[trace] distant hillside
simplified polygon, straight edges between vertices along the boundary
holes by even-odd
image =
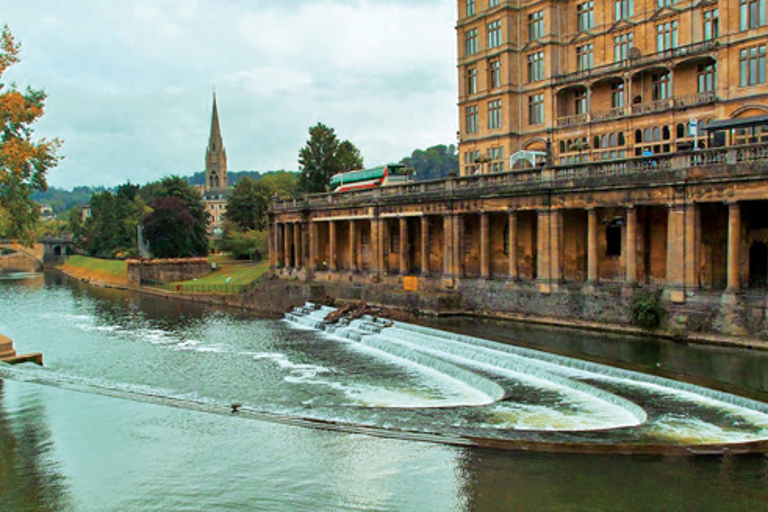
[[[81,186],[75,188],[71,191],[54,187],[50,187],[47,191],[43,192],[36,191],[30,196],[35,202],[42,204],[49,205],[57,216],[67,212],[74,207],[88,204],[93,194],[105,190],[104,187],[95,187]]]
[[[253,180],[257,181],[263,177],[268,175],[280,172],[292,172],[290,171],[281,171],[267,171],[263,172],[257,171],[228,171],[227,175],[228,179],[228,186],[231,187],[244,177],[248,176]],[[205,171],[199,171],[187,179],[189,183],[194,186],[203,186],[205,181]]]

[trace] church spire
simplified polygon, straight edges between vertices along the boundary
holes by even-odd
[[[213,97],[213,105],[211,123],[211,128],[206,156],[205,191],[226,190],[227,186],[227,165],[226,152],[224,148],[219,122],[216,94],[214,88]]]

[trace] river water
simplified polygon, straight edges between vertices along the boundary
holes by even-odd
[[[685,458],[657,456],[571,455],[498,451],[314,429],[277,422],[251,414],[229,414],[229,403],[238,402],[246,409],[293,415],[302,410],[311,417],[358,415],[362,405],[379,414],[376,421],[387,422],[387,406],[413,407],[414,421],[429,423],[439,416],[417,406],[476,400],[475,391],[415,365],[405,365],[283,322],[194,304],[88,287],[56,275],[0,275],[0,332],[12,338],[18,352],[43,351],[47,367],[3,368],[0,383],[0,511],[278,510],[467,511],[763,510],[768,499],[768,459],[763,455]],[[634,367],[649,371],[666,371],[761,399],[768,395],[768,366],[764,353],[584,334],[518,325],[450,320],[445,327]]]

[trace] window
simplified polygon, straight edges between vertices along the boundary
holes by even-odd
[[[542,51],[527,55],[528,81],[533,82],[538,81],[543,79],[544,75],[544,62],[543,58],[544,54]]]
[[[504,147],[492,147],[488,149],[488,158],[489,162],[488,167],[488,172],[495,173],[504,172]]]
[[[624,18],[629,18],[633,16],[634,6],[634,0],[614,0],[614,21],[618,21]]]
[[[488,129],[496,129],[501,128],[502,124],[502,110],[501,100],[495,100],[488,102]]]
[[[670,82],[670,73],[668,72],[652,74],[652,97],[653,101],[663,100],[671,97]]]
[[[478,173],[482,165],[477,163],[481,158],[481,153],[478,151],[470,151],[465,154],[465,164],[466,174],[469,175]]]
[[[577,70],[580,71],[588,70],[592,68],[594,63],[593,56],[593,45],[591,43],[576,47]]]
[[[766,25],[766,5],[768,0],[740,0],[740,30],[747,30]]]
[[[528,16],[528,21],[529,41],[533,41],[539,39],[543,37],[544,31],[544,11],[538,11],[533,13]]]
[[[487,24],[488,36],[488,48],[495,48],[501,46],[501,20],[496,20],[491,22]]]
[[[660,8],[667,6],[670,6],[676,3],[676,0],[657,0],[657,7]]]
[[[630,33],[621,34],[614,37],[614,58],[615,62],[625,61],[629,58],[633,43],[633,35],[630,31]]]
[[[766,44],[752,47],[740,50],[740,86],[744,87],[753,85],[766,83]]]
[[[698,92],[701,93],[715,91],[717,83],[716,74],[716,63],[705,65],[703,64],[698,66],[697,75],[698,73]]]
[[[478,50],[477,41],[477,29],[473,29],[465,32],[465,55],[472,55],[476,54]]]
[[[580,32],[591,30],[594,26],[594,1],[592,0],[577,5],[577,28]]]
[[[489,84],[490,88],[496,88],[500,87],[501,83],[501,79],[500,60],[496,59],[489,62]]]
[[[544,121],[544,94],[533,95],[528,97],[529,117],[529,125],[535,125],[542,124]]]
[[[614,82],[611,86],[611,100],[612,108],[620,108],[624,107],[625,103],[625,86],[624,82]]]
[[[467,69],[466,75],[467,95],[475,94],[477,91],[477,68],[472,67]]]
[[[471,134],[478,132],[478,111],[477,106],[470,106],[465,108],[465,127],[466,133]]]
[[[587,110],[587,99],[585,90],[578,90],[574,92],[574,111],[577,115],[581,114],[585,114]]]
[[[489,0],[489,7],[494,7],[498,6],[498,4],[499,0]]]
[[[475,12],[475,0],[466,0],[466,17],[474,16]]]
[[[677,20],[659,24],[656,26],[657,38],[656,45],[657,52],[660,52],[678,47],[678,24]]]
[[[703,13],[703,40],[711,40],[717,38],[719,35],[719,26],[718,9],[712,9]]]

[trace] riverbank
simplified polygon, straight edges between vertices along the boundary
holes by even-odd
[[[219,260],[219,271],[192,283],[180,283],[179,291],[129,285],[123,262],[77,256],[69,259],[66,264],[55,268],[64,274],[95,286],[123,289],[170,298],[250,311],[257,314],[282,315],[294,307],[309,301],[328,304],[358,304],[362,301],[345,297],[335,289],[328,289],[325,285],[272,279],[266,276],[267,269],[260,272],[243,268],[241,272],[246,273],[250,279],[263,279],[253,290],[243,294],[195,293],[190,291],[209,281],[219,283],[233,273],[225,261]],[[652,339],[665,339],[684,344],[691,343],[723,347],[733,347],[768,351],[768,342],[755,338],[702,333],[642,329],[632,326],[546,316],[520,315],[487,310],[474,311],[450,311],[439,316],[459,316],[551,326],[586,331],[646,337]],[[399,307],[380,301],[371,301],[367,303],[385,308],[400,320],[420,322],[424,317],[437,316],[416,307]],[[243,282],[243,277],[237,277],[238,283]]]

